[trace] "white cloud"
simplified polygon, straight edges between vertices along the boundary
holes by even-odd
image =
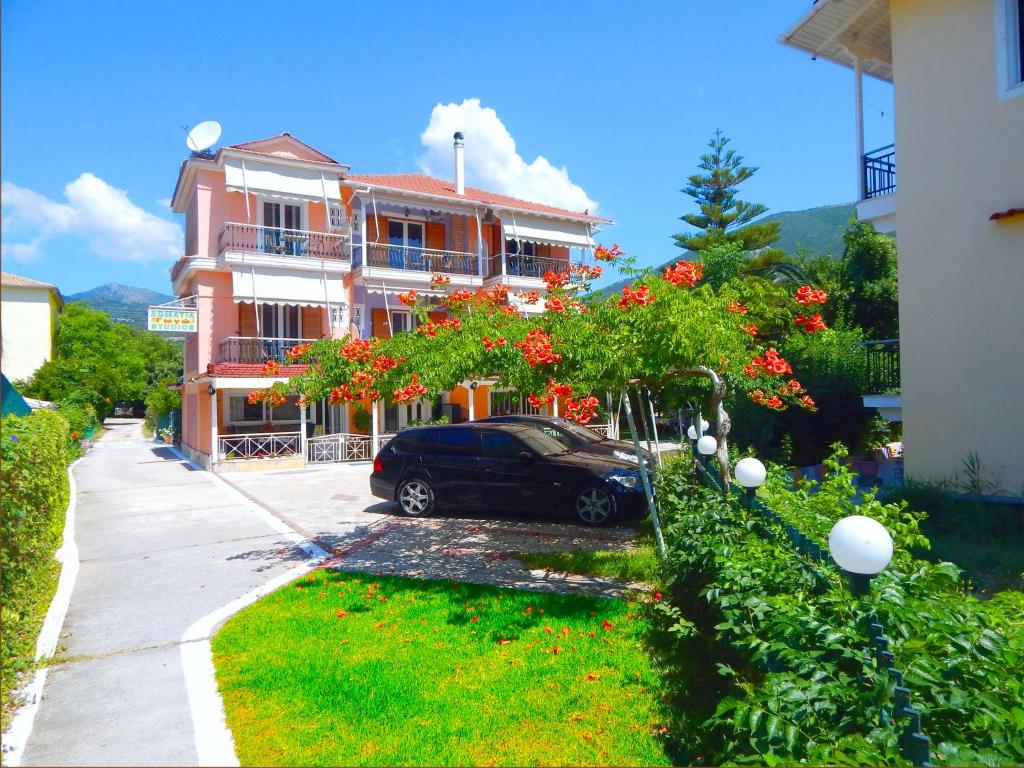
[[[479,98],[470,98],[460,103],[438,104],[433,108],[428,125],[420,138],[426,151],[419,161],[420,168],[429,175],[449,179],[454,176],[453,133],[461,130],[465,137],[465,168],[467,184],[503,194],[577,211],[588,210],[593,214],[598,206],[580,186],[571,181],[566,167],[557,168],[542,155],[527,163],[516,150],[516,142],[493,108],[482,107]]]
[[[84,238],[97,255],[112,260],[141,262],[176,259],[183,252],[183,233],[178,224],[150,213],[135,205],[124,191],[113,187],[93,174],[85,172],[64,187],[65,202],[55,201],[30,189],[20,187],[8,181],[2,182],[3,227],[5,235],[20,233],[27,241],[3,242],[3,256],[25,260],[37,256],[41,245],[49,238],[68,235]]]

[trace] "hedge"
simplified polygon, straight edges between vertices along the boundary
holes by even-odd
[[[2,557],[0,561],[2,641],[2,683],[4,728],[11,710],[11,696],[22,675],[33,667],[35,643],[59,574],[59,566],[52,555],[60,545],[69,494],[66,466],[78,451],[76,441],[72,440],[67,419],[55,411],[39,410],[23,417],[9,416],[3,418],[0,445],[2,449],[2,471],[0,475],[0,510],[2,514]]]
[[[1024,594],[1008,590],[983,603],[969,594],[955,565],[916,560],[911,551],[929,544],[918,528],[922,515],[868,497],[857,504],[852,474],[842,465],[843,451],[828,460],[829,476],[817,488],[793,490],[784,474],[775,471],[759,495],[769,508],[820,546],[826,546],[830,526],[848,514],[862,514],[881,521],[893,535],[896,551],[891,565],[874,581],[867,597],[852,597],[837,568],[798,553],[779,525],[706,487],[680,461],[660,477],[659,496],[670,546],[668,602],[662,605],[664,659],[676,718],[672,731],[676,762],[709,763],[907,764],[898,743],[902,723],[892,721],[893,681],[868,663],[868,616],[880,616],[892,650],[931,743],[934,764],[1018,764],[1024,761]]]

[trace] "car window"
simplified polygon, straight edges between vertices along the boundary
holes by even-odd
[[[472,455],[478,452],[478,444],[477,432],[472,429],[461,427],[447,427],[438,430],[438,451],[447,454]]]
[[[604,438],[588,428],[560,419],[558,428],[567,432],[579,439],[588,442],[602,442]]]
[[[401,451],[415,453],[431,450],[437,443],[437,430],[429,430],[421,429],[419,430],[406,430],[399,434],[395,439],[395,449]]]
[[[549,425],[539,424],[540,430],[547,436],[552,438],[567,448],[573,448],[573,441],[571,437],[563,432],[559,429]]]
[[[482,452],[484,456],[493,458],[510,459],[518,458],[516,457],[527,448],[521,442],[511,435],[497,432],[481,432]]]
[[[567,448],[561,443],[547,435],[544,431],[537,429],[529,429],[518,433],[518,437],[533,450],[541,455],[548,456],[566,453]]]

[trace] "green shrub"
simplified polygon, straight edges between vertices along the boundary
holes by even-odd
[[[1024,637],[1020,621],[1024,595],[1008,591],[984,603],[968,595],[956,565],[916,560],[912,551],[929,545],[919,529],[921,515],[868,497],[857,507],[852,474],[842,465],[843,451],[828,460],[829,476],[817,488],[793,490],[784,474],[774,470],[760,495],[771,509],[823,547],[833,523],[852,513],[880,520],[892,534],[896,548],[893,560],[864,598],[852,598],[836,568],[798,554],[778,526],[699,485],[680,462],[661,474],[659,492],[675,581],[670,585],[671,605],[664,607],[670,691],[679,708],[673,738],[678,740],[677,761],[839,764],[905,764],[898,748],[899,723],[889,724],[881,713],[890,710],[891,681],[865,661],[868,616],[876,613],[885,625],[894,655],[932,742],[932,761],[938,764],[1015,764],[1024,761]]]
[[[69,431],[69,440],[77,447],[78,443],[89,433],[90,428],[95,430],[99,425],[95,409],[89,404],[80,405],[73,403],[63,403],[58,403],[57,411],[67,420]]]
[[[66,467],[73,455],[68,422],[64,416],[53,411],[41,410],[23,417],[7,416],[2,419],[2,476],[0,480],[0,508],[2,512],[2,609],[2,682],[5,722],[11,693],[21,674],[32,668],[36,638],[59,572],[53,553],[59,547],[69,495]]]

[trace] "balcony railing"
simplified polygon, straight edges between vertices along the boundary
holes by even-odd
[[[218,453],[225,460],[232,460],[262,458],[272,458],[301,455],[302,445],[301,432],[279,432],[275,433],[261,433],[230,435],[218,435]]]
[[[341,260],[350,259],[350,240],[348,236],[340,234],[308,231],[235,223],[225,223],[219,237],[219,249],[221,253],[228,251],[237,251],[291,257]]]
[[[273,337],[229,337],[220,342],[219,347],[218,362],[225,363],[251,363],[260,364],[272,360],[284,364],[286,352],[298,344],[312,342],[312,339],[285,338]]]
[[[863,166],[865,199],[889,194],[894,192],[896,187],[896,172],[894,143],[865,154],[863,158]]]
[[[864,342],[867,365],[867,394],[878,395],[898,392],[901,385],[900,370],[899,339],[889,339],[885,340]]]
[[[561,272],[576,264],[564,259],[557,259],[545,257],[539,257],[506,253],[505,255],[497,254],[489,259],[488,277],[495,277],[504,275],[518,277],[542,278],[547,271]],[[573,272],[570,280],[575,281],[580,278]]]
[[[468,253],[380,243],[369,243],[367,247],[365,266],[403,270],[465,275],[479,275],[479,263],[477,255]]]

